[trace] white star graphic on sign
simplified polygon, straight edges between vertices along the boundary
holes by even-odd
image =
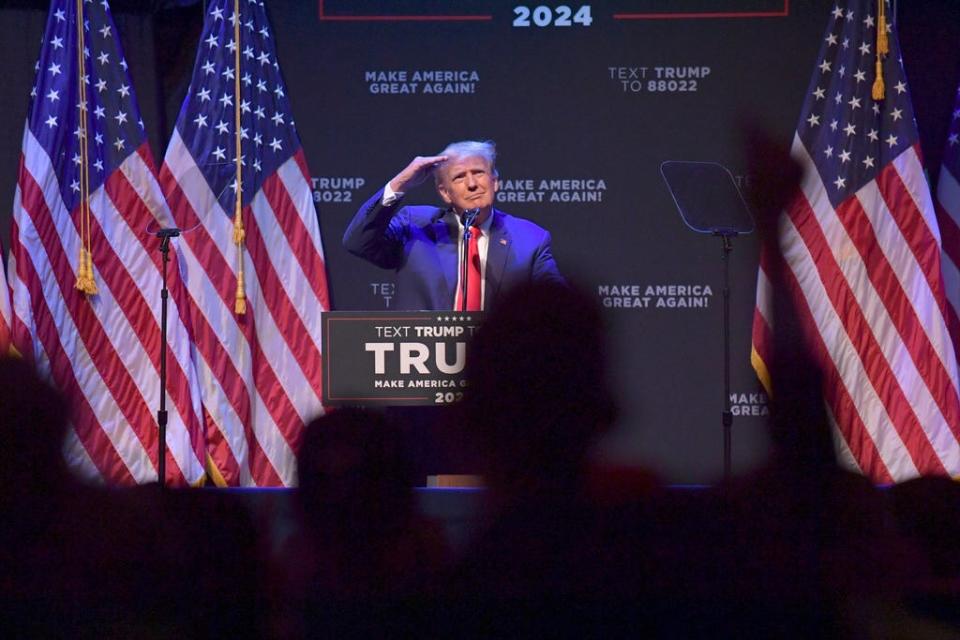
[[[856,130],[856,126],[851,123],[847,123],[849,124],[844,128],[845,133],[849,136],[855,134]]]
[[[819,116],[811,113],[810,117],[807,120],[809,124],[811,127],[820,125]]]
[[[864,160],[862,161],[865,166],[865,168],[874,168],[874,159],[870,156],[866,156]]]
[[[97,88],[99,92],[103,92],[105,90],[107,86],[107,82],[103,79],[101,78],[95,85]]]
[[[897,121],[902,118],[902,109],[895,109],[891,111],[891,116],[894,121]]]
[[[103,106],[99,106],[94,109],[94,113],[97,119],[104,118],[105,116],[105,109]]]
[[[232,106],[233,104],[232,99],[232,95],[225,93],[219,100],[222,104],[225,109],[228,106]]]
[[[51,89],[49,93],[47,94],[46,98],[52,101],[58,101],[59,99],[59,92],[55,90]]]
[[[111,32],[111,27],[110,25],[106,25],[101,29],[99,31],[102,35],[102,37],[106,38]]]
[[[44,122],[46,123],[48,127],[52,128],[56,126],[57,126],[57,117],[52,115],[47,118],[48,119]]]
[[[202,114],[198,114],[198,115],[193,121],[197,126],[198,128],[202,128],[203,126],[207,126],[207,116]]]
[[[47,70],[55,76],[61,73],[60,65],[51,62],[51,66]]]
[[[843,164],[849,161],[850,159],[851,154],[848,150],[844,150],[839,154],[839,158]]]
[[[205,74],[207,75],[211,74],[215,72],[215,67],[212,61],[208,61],[201,67]]]
[[[845,179],[839,176],[838,176],[836,180],[833,182],[838,190],[845,187],[846,181]]]
[[[97,58],[101,64],[105,64],[108,62],[109,58],[109,53],[105,51],[103,51]]]
[[[851,106],[851,108],[854,110],[861,107],[860,101],[861,102],[860,98],[854,97],[847,103]]]
[[[276,138],[275,138],[271,141],[270,146],[274,152],[278,151],[282,149],[282,143]]]
[[[211,90],[205,88],[198,91],[197,96],[201,102],[205,102],[210,100]]]
[[[130,95],[129,86],[124,84],[117,89],[117,91],[121,96],[122,97],[126,97]]]
[[[223,134],[228,133],[228,125],[225,121],[221,120],[216,126],[217,132]]]
[[[821,87],[817,87],[812,94],[813,95],[815,96],[817,100],[821,100],[824,99],[825,95],[824,91]]]
[[[118,124],[122,124],[126,122],[127,120],[127,115],[124,111],[119,111],[117,116],[115,116],[116,121],[117,119]]]
[[[833,156],[833,152],[834,150],[832,146],[828,146],[824,151],[825,157],[829,158]]]
[[[125,145],[125,141],[121,138],[117,138],[113,144],[117,149],[119,152]]]
[[[283,124],[284,120],[283,121],[283,116],[281,113],[277,112],[271,118],[276,126],[277,125]]]
[[[217,39],[215,35],[211,33],[209,37],[205,41],[208,45],[209,48],[218,47],[219,45]]]
[[[887,144],[892,148],[894,146],[898,143],[898,139],[895,135],[894,137],[892,134],[886,139]]]
[[[218,146],[213,152],[213,154],[216,158],[220,160],[224,160],[225,158],[225,150],[222,148]]]
[[[51,40],[51,44],[55,50],[63,47],[63,39],[59,37],[55,37]]]

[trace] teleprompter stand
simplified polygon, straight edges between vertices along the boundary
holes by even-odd
[[[746,204],[730,172],[722,165],[710,162],[668,161],[661,164],[660,170],[684,222],[694,231],[719,237],[722,243],[721,259],[723,263],[723,371],[724,379],[722,416],[724,477],[728,481],[731,476],[732,429],[733,417],[730,402],[730,283],[729,266],[733,237],[753,232],[754,224]]]

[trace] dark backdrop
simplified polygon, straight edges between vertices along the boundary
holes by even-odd
[[[417,154],[435,153],[451,140],[486,137],[497,140],[503,184],[500,207],[550,228],[560,269],[592,290],[606,305],[623,418],[601,449],[607,458],[649,465],[672,481],[697,482],[714,479],[722,468],[720,414],[722,403],[721,268],[719,240],[691,232],[680,219],[658,171],[661,161],[673,159],[716,161],[728,166],[740,184],[749,188],[737,126],[746,120],[761,124],[786,143],[790,141],[832,2],[821,0],[615,0],[571,4],[571,26],[562,26],[560,3],[463,0],[327,0],[320,2],[270,1],[269,6],[281,62],[313,177],[335,309],[388,309],[393,276],[348,255],[340,246],[341,233],[358,205]],[[160,160],[190,77],[204,8],[196,2],[112,2],[155,156]],[[930,0],[898,6],[899,28],[925,154],[935,176],[959,78],[960,7],[949,0]],[[7,2],[0,14],[0,54],[4,76],[0,102],[0,195],[8,200],[0,210],[0,236],[6,246],[23,121],[46,10],[45,2]],[[733,303],[734,466],[742,471],[762,462],[768,452],[763,417],[767,406],[748,362],[757,254],[755,237],[737,239],[732,259]],[[667,12],[689,14],[668,19],[623,19],[623,14]],[[411,195],[411,200],[437,201],[427,185]],[[744,14],[722,19],[695,17],[698,11]],[[528,11],[530,26],[514,24]]]

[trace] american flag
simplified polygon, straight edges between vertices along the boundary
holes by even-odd
[[[958,87],[952,118],[937,184],[936,205],[937,219],[942,236],[942,269],[947,298],[949,303],[948,318],[952,333],[956,335],[956,328],[960,323],[960,89]],[[955,348],[960,348],[960,343],[954,342]]]
[[[216,484],[252,486],[289,486],[296,482],[295,456],[305,423],[321,411],[321,312],[329,308],[323,251],[305,158],[278,63],[275,44],[263,2],[218,0],[208,2],[194,73],[161,169],[161,182],[178,225],[186,230],[181,240],[181,260],[190,297],[190,307],[205,414],[208,451]],[[243,315],[234,311],[241,258],[244,276],[242,290],[249,305]],[[241,197],[241,216],[245,237],[239,246],[233,242],[236,197]]]
[[[118,35],[106,1],[79,3],[74,0],[53,0],[46,24],[24,133],[13,212],[12,239],[7,275],[12,293],[14,346],[70,398],[74,413],[65,451],[69,465],[87,479],[113,484],[133,484],[157,480],[160,329],[159,325],[161,276],[158,242],[147,230],[172,221],[162,197]],[[205,477],[200,395],[190,356],[189,336],[174,298],[171,305],[168,393],[167,470],[169,484],[195,483]],[[80,249],[88,243],[92,253],[92,274],[98,293],[86,294],[74,288],[80,268]],[[83,202],[89,201],[89,218],[83,211]]]
[[[895,29],[888,23],[889,54],[881,57],[884,98],[872,99],[877,54],[878,5],[874,0],[852,0],[832,10],[790,152],[804,169],[803,183],[781,217],[779,233],[785,286],[792,291],[809,342],[824,371],[825,397],[835,428],[835,439],[841,459],[877,482],[897,482],[921,474],[960,474],[960,401],[956,361],[940,267],[940,234],[921,162],[918,137]],[[755,367],[769,389],[767,370],[772,342],[770,260],[781,258],[766,255],[761,262],[753,334]]]

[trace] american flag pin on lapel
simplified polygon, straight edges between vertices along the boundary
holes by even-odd
[[[505,246],[506,244],[507,246],[507,240],[503,238],[502,237],[499,241],[500,244]]]

